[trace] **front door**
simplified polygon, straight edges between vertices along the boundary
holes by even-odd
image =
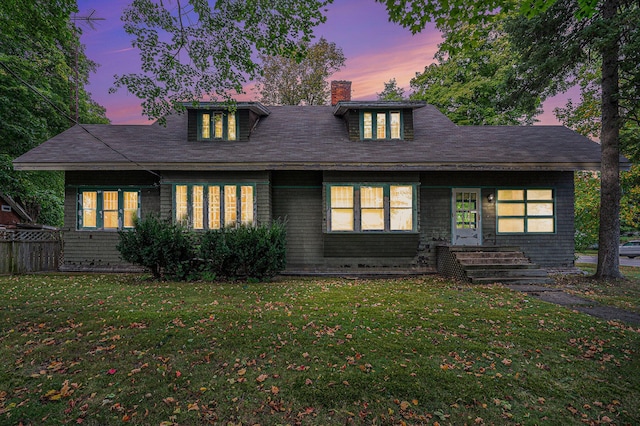
[[[474,188],[454,188],[452,194],[452,209],[453,213],[452,224],[452,245],[480,245],[482,240],[481,235],[481,208],[480,189]]]

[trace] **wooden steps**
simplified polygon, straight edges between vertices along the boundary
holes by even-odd
[[[472,283],[483,284],[495,283],[516,284],[548,284],[553,282],[546,271],[530,261],[518,247],[482,246],[460,246],[447,248],[463,272],[466,279]]]

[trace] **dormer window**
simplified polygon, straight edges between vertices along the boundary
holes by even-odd
[[[198,140],[223,140],[236,141],[238,132],[236,113],[217,111],[200,111],[198,117]]]
[[[343,118],[346,122],[349,141],[373,141],[377,140],[414,141],[414,124],[413,117],[415,109],[424,107],[426,103],[422,101],[341,101],[336,104],[333,112],[335,116]]]
[[[363,111],[361,115],[361,139],[402,139],[401,116],[401,111]]]

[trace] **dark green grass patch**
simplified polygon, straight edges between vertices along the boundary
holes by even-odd
[[[433,277],[396,280],[299,279],[255,284],[151,283],[138,276],[115,275],[39,276],[0,277],[0,357],[0,424],[206,424],[210,423],[275,424],[328,424],[352,422],[364,424],[582,424],[591,422],[633,424],[640,420],[639,332],[627,326],[602,321],[495,286],[464,286]]]

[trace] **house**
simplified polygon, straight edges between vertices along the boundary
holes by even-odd
[[[562,126],[456,126],[434,107],[420,102],[351,101],[350,82],[332,82],[332,106],[265,106],[257,102],[239,102],[232,112],[224,104],[204,102],[187,108],[186,113],[167,117],[166,125],[83,125],[72,127],[13,161],[17,170],[65,170],[64,270],[126,270],[132,266],[122,262],[116,249],[117,230],[132,228],[134,218],[152,213],[187,223],[194,229],[215,229],[240,223],[255,224],[287,218],[287,272],[399,270],[435,271],[440,247],[476,246],[483,247],[505,246],[518,247],[529,259],[543,267],[566,267],[574,265],[574,202],[573,171],[600,169],[600,145]],[[621,157],[622,168],[631,166]]]
[[[32,219],[23,207],[10,196],[0,191],[0,228],[14,228],[20,224],[31,223]]]

